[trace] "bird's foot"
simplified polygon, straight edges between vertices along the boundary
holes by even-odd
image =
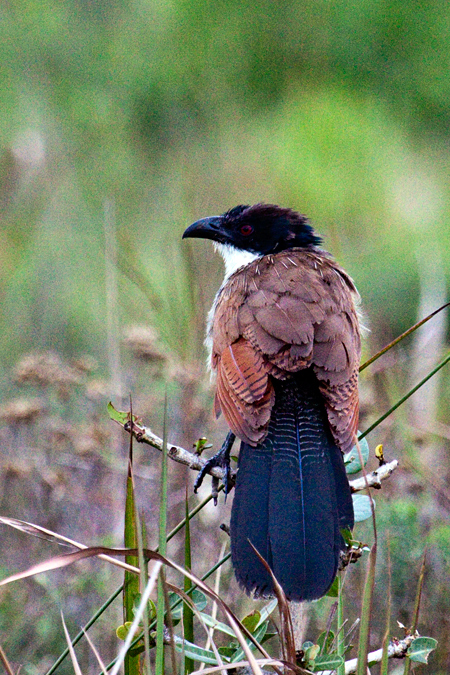
[[[224,486],[225,502],[228,494],[235,485],[231,477],[230,460],[230,453],[236,436],[231,432],[229,432],[220,450],[208,460],[204,466],[199,472],[194,484],[194,492],[196,493],[201,485],[206,474],[210,473],[211,469],[218,467],[224,469],[224,474],[222,481]],[[219,488],[219,478],[212,476],[212,495],[214,500],[214,504],[217,505],[217,501]]]

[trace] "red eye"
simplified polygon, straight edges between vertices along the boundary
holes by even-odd
[[[244,236],[248,236],[252,234],[254,230],[254,229],[251,225],[247,224],[243,224],[240,229],[240,233]]]

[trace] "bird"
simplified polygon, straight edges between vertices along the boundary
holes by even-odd
[[[354,529],[353,503],[343,457],[355,444],[359,416],[358,375],[361,345],[358,312],[359,296],[352,279],[321,246],[322,240],[304,214],[273,204],[259,203],[252,205],[239,205],[222,214],[197,220],[184,231],[183,238],[210,239],[225,261],[225,276],[208,316],[206,341],[211,369],[216,379],[214,409],[216,416],[223,414],[230,430],[220,451],[210,459],[196,481],[196,489],[212,466],[224,466],[229,480],[230,452],[236,437],[241,440],[230,527],[232,565],[239,585],[254,598],[275,595],[274,576],[289,600],[300,602],[318,599],[328,592],[337,574],[341,553],[347,549],[345,532]]]

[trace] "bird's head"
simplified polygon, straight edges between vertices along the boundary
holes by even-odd
[[[239,205],[220,216],[207,217],[197,221],[185,230],[182,238],[203,238],[210,239],[217,243],[242,251],[248,252],[257,256],[266,255],[297,247],[308,247],[320,244],[321,240],[308,223],[306,217],[288,208],[282,208],[276,205],[260,203],[252,206],[246,205]]]

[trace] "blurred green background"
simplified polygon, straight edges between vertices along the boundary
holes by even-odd
[[[32,0],[4,3],[0,9],[0,353],[2,514],[36,521],[90,544],[101,540],[120,545],[126,439],[115,436],[107,421],[105,402],[132,393],[134,409],[161,432],[163,391],[168,382],[171,437],[189,447],[196,437],[207,433],[218,444],[226,427],[212,423],[211,399],[202,345],[205,315],[221,279],[222,265],[207,242],[180,242],[183,229],[198,217],[220,213],[239,203],[274,202],[307,213],[328,248],[353,276],[361,293],[366,357],[446,300],[450,258],[449,205],[450,111],[450,5],[443,0],[430,2],[390,0],[263,2],[208,1]],[[447,449],[450,439],[448,378],[441,374],[368,438],[372,446],[384,441],[388,458],[399,457],[402,468],[377,499],[383,538],[388,528],[393,543],[394,617],[409,622],[424,543],[431,545],[423,624],[418,629],[441,640],[429,672],[444,673],[450,668],[450,541]],[[78,589],[79,575],[61,591],[41,583],[37,602],[32,585],[19,596],[0,594],[0,623],[3,645],[14,663],[26,663],[27,672],[39,672],[57,656],[63,643],[58,606],[67,592],[65,609],[76,631],[112,580],[101,570],[94,591]],[[445,354],[448,339],[444,314],[363,375],[361,428],[367,427]],[[0,564],[7,573],[43,557],[42,544],[1,529],[4,554]],[[158,474],[148,449],[142,456],[142,501],[150,519],[156,498],[149,478]],[[218,557],[216,526],[226,515],[211,511],[204,521],[213,560]],[[386,574],[380,562],[377,637],[383,634]],[[175,469],[173,517],[182,510],[185,473]],[[25,628],[22,614],[32,606],[41,618]],[[74,600],[74,587],[90,598],[90,606]]]

